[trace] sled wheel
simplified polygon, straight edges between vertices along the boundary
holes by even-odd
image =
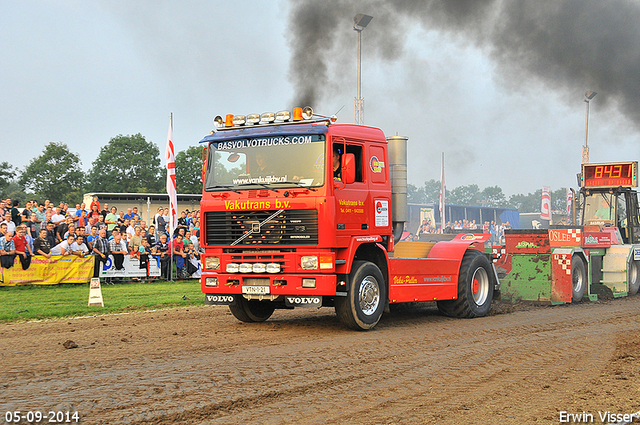
[[[494,282],[491,263],[483,253],[475,250],[468,250],[465,254],[462,261],[460,269],[458,285],[458,298],[454,300],[438,301],[437,304],[440,311],[444,314],[451,317],[472,318],[485,316],[489,311],[492,301],[494,289]]]
[[[573,256],[572,261],[572,280],[573,284],[572,295],[572,303],[576,303],[581,301],[584,295],[587,284],[587,280],[586,271],[584,263],[581,258],[577,256]]]
[[[640,261],[635,261],[632,259],[629,260],[628,271],[629,295],[634,295],[638,293],[640,289]]]

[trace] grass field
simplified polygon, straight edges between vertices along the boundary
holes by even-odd
[[[186,280],[174,282],[159,281],[146,283],[132,282],[110,285],[102,285],[102,293],[105,307],[88,307],[89,291],[89,284],[71,284],[44,286],[30,286],[0,287],[0,322],[7,322],[88,315],[185,306],[204,304],[204,296],[200,289],[200,284],[198,280]]]

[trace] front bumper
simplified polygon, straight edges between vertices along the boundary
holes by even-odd
[[[248,286],[267,286],[266,284],[255,285],[255,280],[261,280],[266,283],[268,281],[268,291],[268,295],[318,295],[335,296],[337,278],[335,274],[239,274],[217,273],[209,273],[203,272],[201,276],[201,288],[203,293],[208,294],[243,294],[243,287]],[[207,278],[217,278],[217,286],[206,286]],[[315,279],[315,287],[307,287],[309,279]],[[303,286],[303,279],[307,280],[307,285]]]

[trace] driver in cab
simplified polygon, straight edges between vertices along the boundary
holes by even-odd
[[[342,181],[341,157],[341,150],[338,146],[334,146],[333,151],[333,176],[335,181]]]
[[[611,220],[612,216],[612,209],[606,199],[603,199],[601,202],[602,207],[598,209],[595,214],[594,218],[598,219],[607,220]]]

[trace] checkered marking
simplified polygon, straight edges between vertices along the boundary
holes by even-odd
[[[574,242],[581,243],[582,231],[581,229],[568,229],[567,232],[570,237],[576,241]]]
[[[554,256],[557,263],[561,266],[562,270],[565,270],[566,274],[570,276],[572,269],[572,265],[571,260],[572,258],[570,254],[555,254]]]

